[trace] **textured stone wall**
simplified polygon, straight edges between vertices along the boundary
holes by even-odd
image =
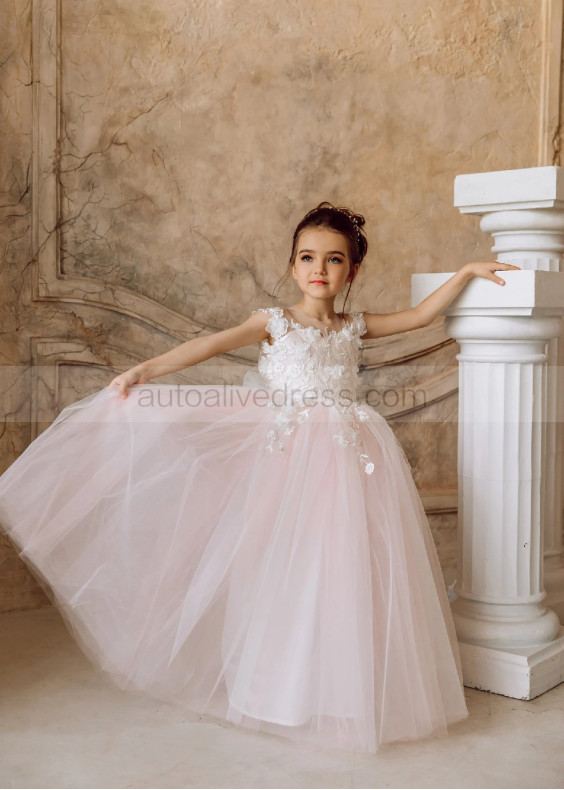
[[[2,53],[0,71],[0,111],[2,134],[0,149],[0,239],[2,246],[2,264],[0,268],[0,349],[1,361],[0,376],[3,424],[0,436],[1,469],[5,468],[25,447],[29,441],[29,383],[26,366],[29,362],[29,335],[35,331],[40,318],[30,303],[29,278],[31,255],[31,192],[32,126],[31,49],[30,2],[16,0],[12,4],[0,4],[0,49]],[[15,608],[25,608],[46,602],[44,596],[17,556],[8,538],[0,532],[0,611]]]
[[[2,387],[7,416],[0,442],[1,464],[4,469],[65,404],[108,383],[110,371],[164,351],[195,332],[221,329],[244,320],[254,307],[271,305],[273,288],[285,270],[293,228],[304,213],[323,199],[349,206],[366,215],[370,250],[348,307],[386,313],[410,305],[410,276],[419,271],[454,271],[470,258],[489,257],[488,243],[474,218],[461,218],[452,205],[453,178],[458,173],[536,166],[540,56],[540,5],[534,0],[448,0],[381,2],[370,0],[245,0],[61,0],[14,0],[0,6],[3,137],[0,159],[2,192]],[[439,325],[409,335],[368,343],[366,381],[407,378],[402,365],[423,366],[415,379],[433,379],[433,399],[425,409],[389,411],[390,420],[412,463],[418,488],[445,491],[428,510],[444,569],[453,576],[456,515],[447,494],[456,487],[456,345],[441,334]],[[0,549],[0,610],[38,605],[46,600],[6,539]],[[258,352],[252,348],[185,372],[182,381],[228,380],[237,383]],[[289,305],[299,296],[290,283],[278,296]],[[31,378],[30,363],[38,365],[39,375]],[[37,101],[32,114],[33,82]]]

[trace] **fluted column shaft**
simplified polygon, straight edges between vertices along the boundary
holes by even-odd
[[[546,448],[544,478],[544,577],[548,603],[555,611],[564,625],[564,446],[564,333],[562,328],[564,321],[560,318],[560,327],[556,337],[549,339],[547,347],[547,359]],[[564,211],[560,208],[532,208],[516,210],[485,212],[480,221],[480,228],[493,236],[495,242],[492,251],[498,261],[513,263],[522,269],[557,272],[564,271]]]
[[[548,341],[546,352],[547,358],[546,406],[545,418],[547,435],[543,477],[544,493],[544,577],[547,594],[547,604],[553,608],[564,625],[564,467],[563,459],[564,445],[563,421],[564,417],[564,351],[563,322],[561,317],[557,335]],[[494,237],[492,252],[499,261],[514,264],[525,270],[550,271],[559,272],[564,271],[564,212],[561,207],[489,211],[481,217],[480,228]]]
[[[499,647],[520,647],[549,642],[558,635],[559,621],[554,612],[544,606],[542,563],[544,501],[542,469],[546,438],[546,424],[543,418],[546,399],[546,346],[548,338],[558,330],[559,318],[483,317],[447,317],[444,330],[459,341],[459,437],[458,474],[459,496],[459,563],[453,612],[459,638],[469,643]]]

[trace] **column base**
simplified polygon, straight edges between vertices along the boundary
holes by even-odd
[[[546,591],[546,597],[542,602],[556,613],[562,625],[564,625],[564,567],[561,565],[555,567],[545,564],[544,573],[544,584]]]
[[[547,591],[545,602],[557,615],[562,625],[564,625],[564,590]]]
[[[488,647],[459,642],[464,682],[465,686],[518,699],[530,700],[564,682],[564,626],[555,639],[549,643],[527,648],[500,648]]]

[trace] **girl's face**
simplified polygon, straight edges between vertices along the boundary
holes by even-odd
[[[316,298],[328,299],[338,295],[346,283],[354,279],[359,267],[358,263],[351,267],[347,240],[345,236],[331,229],[324,227],[312,227],[303,229],[298,239],[296,256],[292,268],[293,275],[303,293]]]

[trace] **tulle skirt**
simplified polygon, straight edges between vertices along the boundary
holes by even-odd
[[[108,387],[64,409],[0,478],[0,523],[55,604],[84,653],[122,689],[147,693],[191,711],[310,744],[373,752],[383,743],[446,733],[447,724],[467,717],[456,637],[436,551],[408,461],[385,418],[365,404],[370,419],[360,424],[362,442],[376,468],[367,476],[352,446],[340,446],[333,438],[343,419],[335,407],[319,403],[288,438],[285,451],[265,451],[274,411],[248,399],[249,387],[189,386],[190,393],[207,397],[189,407],[176,395],[185,388],[169,385],[133,387],[125,400]],[[219,399],[209,403],[215,389]]]

